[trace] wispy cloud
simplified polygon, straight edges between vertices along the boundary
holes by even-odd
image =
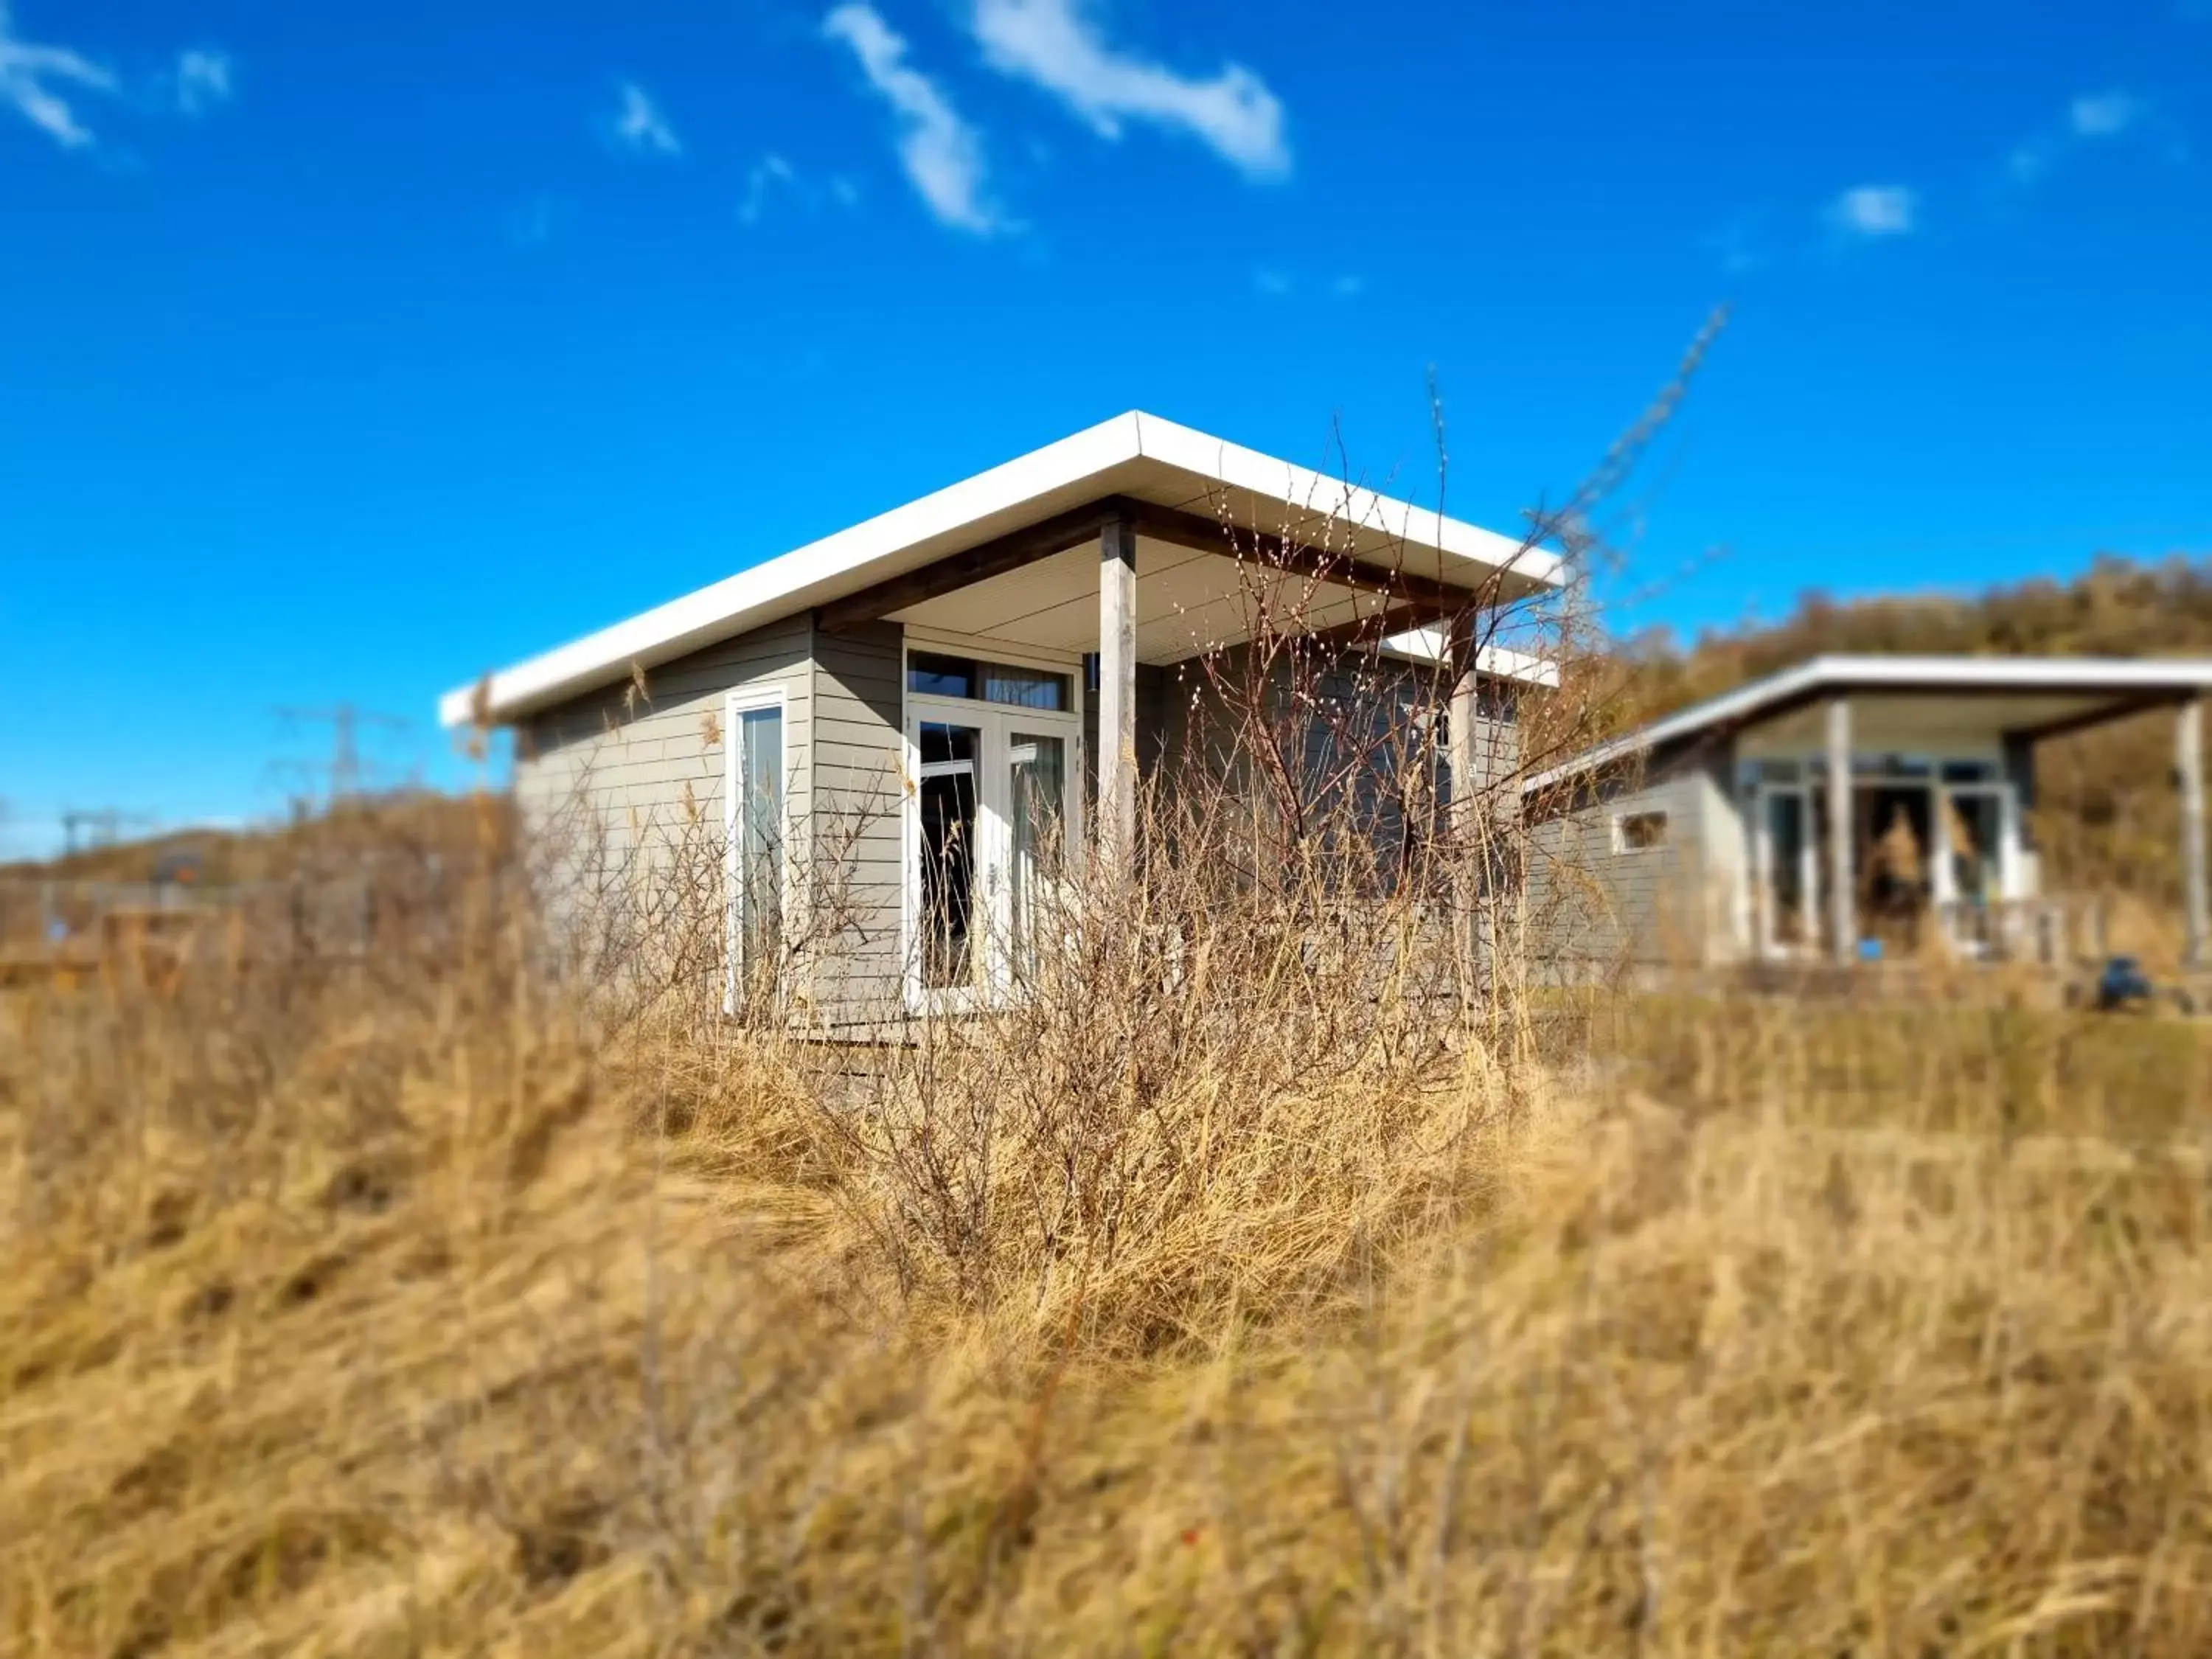
[[[746,192],[737,212],[740,222],[747,225],[757,224],[764,211],[771,191],[777,189],[793,189],[797,183],[796,172],[781,155],[768,154],[749,171]]]
[[[975,0],[971,25],[988,64],[1003,74],[1030,82],[1055,95],[1103,138],[1119,138],[1125,121],[1146,122],[1194,136],[1249,176],[1279,178],[1291,170],[1281,102],[1255,73],[1231,62],[1207,79],[1185,76],[1109,45],[1082,0]]]
[[[988,195],[986,164],[980,137],[937,84],[908,61],[908,45],[869,3],[849,0],[827,15],[824,35],[851,49],[870,85],[897,115],[900,131],[896,150],[906,175],[935,217],[948,226],[982,236],[1006,228],[1006,222]]]
[[[617,143],[634,155],[677,156],[682,153],[682,144],[660,109],[643,88],[635,82],[624,81],[617,88],[621,106],[612,122],[611,131]]]
[[[2072,153],[2087,145],[2118,138],[2143,125],[2153,111],[2148,100],[2122,88],[2079,95],[2069,103],[2063,118],[2016,146],[2007,159],[2007,171],[2014,183],[2024,186],[2035,185]]]
[[[1917,228],[1918,199],[1912,189],[1894,185],[1860,185],[1845,191],[1831,204],[1827,215],[1831,223],[1849,235],[1870,240],[1911,234]]]
[[[763,156],[748,172],[745,191],[736,211],[740,222],[749,227],[760,223],[780,198],[811,214],[818,213],[825,200],[837,207],[848,210],[856,205],[860,194],[852,181],[841,174],[833,174],[818,183],[780,154],[772,152]]]
[[[1366,279],[1358,273],[1341,273],[1322,280],[1310,271],[1300,272],[1279,265],[1264,264],[1254,266],[1249,273],[1254,291],[1269,299],[1285,299],[1301,294],[1325,295],[1334,300],[1346,301],[1358,298],[1366,292]]]
[[[114,94],[118,83],[111,70],[71,49],[33,43],[17,34],[6,0],[0,0],[0,106],[9,107],[66,150],[87,149],[95,143],[94,134],[82,120],[64,88],[103,95]]]
[[[2069,125],[2076,137],[2093,138],[2116,136],[2134,125],[2146,109],[2142,100],[2124,91],[2116,90],[2075,98],[2069,107]]]
[[[169,80],[178,110],[189,116],[196,116],[231,100],[234,91],[233,61],[228,53],[206,48],[182,51]]]

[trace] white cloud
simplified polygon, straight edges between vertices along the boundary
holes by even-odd
[[[1830,206],[1830,219],[1840,228],[1854,235],[1872,239],[1909,234],[1916,228],[1918,203],[1914,191],[1900,186],[1861,185],[1846,191]]]
[[[1331,294],[1340,299],[1356,298],[1364,294],[1365,288],[1364,278],[1356,274],[1345,274],[1336,276],[1331,284]]]
[[[758,222],[765,209],[770,191],[778,187],[794,188],[798,183],[794,170],[781,155],[771,153],[753,167],[748,175],[746,193],[737,211],[741,222],[750,226]]]
[[[897,152],[908,177],[934,216],[945,225],[986,236],[1006,227],[986,193],[986,164],[978,134],[960,115],[937,84],[907,62],[907,42],[864,0],[849,0],[827,15],[823,34],[850,47],[872,87],[896,112],[901,127]]]
[[[196,115],[230,100],[233,95],[233,65],[228,54],[219,51],[196,49],[181,52],[172,78],[177,106],[185,115]]]
[[[2063,118],[2019,144],[2007,158],[2007,172],[2013,183],[2024,188],[2035,185],[2074,152],[2087,145],[2118,137],[2141,126],[2154,112],[2147,100],[2124,90],[2117,89],[2074,98],[2067,107]]]
[[[626,81],[620,83],[621,108],[613,123],[613,132],[617,143],[634,154],[674,156],[682,154],[682,144],[655,102],[638,83]]]
[[[1263,295],[1278,298],[1288,295],[1293,290],[1294,282],[1290,274],[1277,268],[1267,266],[1255,267],[1251,275],[1255,289]]]
[[[2116,136],[2130,128],[2144,112],[2142,101],[2125,92],[2118,90],[2075,98],[2069,108],[2069,124],[2072,132],[2079,137],[2092,138]]]
[[[94,94],[112,94],[118,83],[111,71],[69,48],[36,45],[16,35],[6,0],[0,0],[0,105],[10,107],[65,149],[90,148],[96,141],[60,88],[80,88]]]
[[[1250,176],[1270,177],[1287,174],[1291,165],[1280,101],[1254,72],[1232,62],[1208,80],[1187,76],[1109,46],[1080,0],[974,0],[972,27],[990,66],[1008,76],[1026,79],[1058,96],[1104,138],[1119,138],[1123,121],[1145,121],[1187,131]]]

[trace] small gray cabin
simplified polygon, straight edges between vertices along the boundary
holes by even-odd
[[[2203,963],[2208,928],[2201,708],[2212,681],[2212,660],[1834,655],[1817,657],[1658,720],[1523,782],[1530,906],[1584,956],[1686,964],[1834,960],[1932,948],[1971,959],[2025,957],[2049,962],[2094,952],[2075,896],[2047,890],[2029,825],[2039,742],[2156,708],[2173,711],[2186,946],[2191,963]]]
[[[1141,413],[1125,414],[450,693],[441,703],[444,723],[514,728],[516,797],[530,826],[584,820],[601,842],[634,857],[718,831],[733,976],[759,920],[822,902],[801,889],[835,852],[843,904],[860,916],[840,950],[811,961],[788,999],[801,1022],[837,1028],[1013,995],[1015,981],[998,945],[1018,921],[994,913],[1024,890],[1024,864],[1049,835],[1109,857],[1133,833],[1140,777],[1157,772],[1186,739],[1187,699],[1166,695],[1180,665],[1247,639],[1255,601],[1316,636],[1370,639],[1449,678],[1451,789],[1487,787],[1516,767],[1515,692],[1555,678],[1547,663],[1502,647],[1466,621],[1547,593],[1562,580],[1555,556],[1520,542]]]

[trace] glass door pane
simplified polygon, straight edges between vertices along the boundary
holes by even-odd
[[[978,727],[923,720],[917,733],[921,773],[919,787],[921,984],[926,990],[962,987],[974,983],[976,963],[973,940],[979,855],[978,788],[981,734]]]
[[[737,719],[739,748],[738,832],[738,934],[741,963],[750,975],[775,961],[780,939],[782,804],[782,714],[779,708],[741,711]]]
[[[1048,908],[1051,884],[1061,869],[1066,830],[1066,739],[1060,736],[1014,730],[1009,738],[1010,810],[1009,936],[1013,974],[1019,979],[1034,969],[1037,919]]]
[[[1959,901],[1977,908],[1991,905],[2001,898],[2002,804],[1995,791],[1947,791],[1948,823],[1953,893]]]
[[[1769,792],[1765,795],[1767,853],[1767,911],[1774,945],[1795,948],[1808,942],[1802,861],[1807,849],[1806,797],[1801,791]]]

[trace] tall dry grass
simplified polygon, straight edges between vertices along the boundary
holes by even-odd
[[[487,814],[438,849],[439,926],[388,933],[366,957],[232,960],[148,985],[12,994],[0,1048],[0,1152],[8,1178],[0,1346],[0,1641],[24,1655],[470,1652],[2202,1653],[2212,1641],[2204,1470],[2212,1376],[2199,1030],[2006,1010],[1612,1001],[1529,989],[1504,1026],[1346,1015],[1344,990],[1375,969],[1237,916],[1206,968],[1232,1017],[1204,1018],[1205,998],[1136,994],[1206,943],[1113,946],[1079,930],[1027,1008],[931,1033],[883,1066],[695,1016],[672,994],[609,1008],[558,981],[512,887],[504,818]],[[1175,911],[1164,877],[1128,900]]]

